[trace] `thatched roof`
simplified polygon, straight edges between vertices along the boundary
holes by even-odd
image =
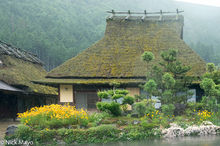
[[[96,43],[81,53],[51,71],[47,76],[46,83],[51,78],[67,78],[65,79],[84,78],[130,78],[145,77],[147,71],[150,71],[152,64],[156,64],[161,60],[160,53],[171,48],[179,50],[178,57],[183,63],[192,67],[192,69],[189,73],[189,75],[198,76],[202,75],[205,71],[205,62],[181,39],[183,30],[183,23],[184,19],[182,15],[178,16],[174,15],[172,16],[163,16],[163,19],[159,16],[148,16],[143,20],[138,16],[131,16],[128,20],[124,20],[126,16],[115,16],[110,19],[107,19],[107,25],[104,37]],[[155,60],[151,63],[147,63],[141,60],[141,56],[144,51],[152,51],[155,55]]]
[[[34,81],[34,82],[39,83],[51,85],[67,84],[84,85],[96,85],[111,84],[109,85],[116,83],[120,83],[120,85],[127,84],[137,84],[137,85],[145,82],[145,80],[143,79],[137,79],[139,78],[133,79],[119,79],[121,78],[117,79],[105,79],[101,78],[97,79],[93,78],[89,79],[63,79],[57,78],[59,79],[53,78],[46,78],[46,79]]]
[[[57,94],[57,91],[53,88],[48,86],[38,85],[31,82],[32,80],[36,80],[41,79],[48,73],[43,69],[42,64],[42,62],[35,56],[20,49],[19,50],[16,48],[6,44],[7,43],[0,42],[0,80],[14,87],[16,87],[25,91],[25,92],[34,93],[53,94]]]
[[[8,44],[4,42],[0,41],[0,55],[8,55],[13,56],[20,59],[34,63],[38,64],[43,65],[42,61],[41,60],[37,58],[37,56],[31,53],[26,51],[19,48],[14,47],[9,44]]]

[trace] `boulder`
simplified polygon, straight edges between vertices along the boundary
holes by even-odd
[[[6,130],[6,131],[5,135],[8,136],[14,135],[15,134],[15,130],[18,128],[16,125],[9,125]]]

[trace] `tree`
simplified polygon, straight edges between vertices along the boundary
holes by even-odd
[[[115,116],[119,116],[121,113],[121,106],[125,112],[127,109],[127,104],[131,105],[133,104],[135,100],[134,97],[129,96],[128,93],[130,93],[126,90],[121,90],[117,89],[116,90],[114,86],[113,90],[101,91],[100,90],[97,94],[99,98],[104,99],[110,99],[113,101],[109,102],[97,102],[96,107],[101,111],[109,112],[110,113]],[[118,99],[122,99],[122,102],[120,103],[119,104]]]
[[[220,70],[212,63],[208,63],[207,66],[207,72],[203,75],[202,80],[200,84],[200,87],[204,90],[205,94],[205,95],[202,100],[202,103],[205,104],[207,109],[211,111],[219,110],[217,105],[220,101],[220,80],[219,82],[220,74]]]
[[[151,52],[147,51],[142,54],[142,58],[144,61],[149,62],[154,59],[154,54]]]
[[[188,98],[192,93],[189,92],[189,88],[188,87],[192,82],[195,79],[186,75],[186,73],[192,68],[189,66],[183,65],[181,61],[179,61],[177,56],[178,52],[178,51],[174,49],[170,49],[161,53],[162,61],[152,67],[152,71],[148,72],[146,77],[147,81],[145,85],[144,86],[144,90],[148,92],[151,98],[151,95],[156,96],[160,99],[162,104],[166,104],[173,103],[171,104],[180,103],[186,103]],[[151,62],[153,58],[149,57],[145,57],[148,56],[155,56],[153,55],[146,55],[152,53],[146,52],[142,55],[142,59],[147,62]]]
[[[156,82],[152,79],[151,79],[147,82],[146,83],[144,86],[144,90],[147,91],[150,97],[150,100],[154,92],[156,92],[157,88],[157,86]]]

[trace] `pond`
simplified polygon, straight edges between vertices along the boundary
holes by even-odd
[[[200,137],[184,137],[178,138],[154,140],[135,141],[133,142],[121,142],[105,144],[94,144],[80,145],[83,146],[220,146],[220,136],[202,136]]]

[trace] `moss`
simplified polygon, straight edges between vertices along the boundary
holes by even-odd
[[[116,83],[125,84],[130,84],[134,83],[133,84],[143,83],[146,81],[143,79],[59,79],[45,78],[45,79],[33,81],[36,83],[49,84],[82,84],[86,85],[99,84],[112,84],[118,82]]]
[[[0,66],[0,79],[5,82],[11,85],[20,86],[24,86],[28,87],[27,91],[29,92],[33,92],[47,94],[55,94],[56,96],[57,92],[56,89],[48,86],[40,85],[35,84],[30,81],[44,78],[47,72],[45,71],[41,65],[19,59],[12,56],[4,55],[3,56],[2,54],[1,59],[3,62],[3,66]]]
[[[190,48],[186,44],[180,37],[181,35],[181,30],[183,26],[183,18],[184,17],[180,16],[180,20],[170,19],[167,21],[159,21],[155,20],[142,22],[141,20],[127,21],[123,21],[120,19],[108,20],[105,35],[102,39],[75,57],[67,61],[58,67],[52,70],[48,75],[48,77],[117,77],[141,77],[145,76],[146,72],[150,70],[153,64],[157,64],[161,60],[160,53],[165,50],[172,48],[179,50],[179,60],[185,64],[191,66],[192,68],[188,75],[197,76],[201,76],[205,71],[205,62]],[[151,63],[146,63],[140,59],[141,55],[144,51],[152,51],[155,55],[155,60]]]

